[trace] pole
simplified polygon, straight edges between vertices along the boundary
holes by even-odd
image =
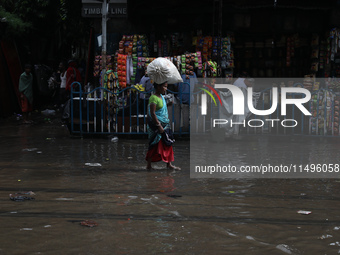
[[[107,42],[106,38],[107,28],[107,1],[110,1],[108,0],[103,0],[102,7],[102,77],[101,75],[102,87],[104,84],[104,78],[106,71],[106,46]],[[101,100],[103,97],[103,93],[101,93]]]

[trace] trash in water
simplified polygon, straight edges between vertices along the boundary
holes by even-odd
[[[297,212],[297,213],[305,215],[311,214],[313,212],[309,211],[300,210],[298,211]]]
[[[54,200],[65,201],[69,201],[74,199],[72,198],[57,198]]]
[[[41,151],[37,151],[37,154],[41,154],[43,152]]]
[[[330,235],[326,234],[328,235],[323,235],[317,239],[321,239],[321,240],[333,237],[334,236]]]
[[[133,157],[128,157],[128,159],[133,159]]]
[[[85,220],[80,223],[82,226],[92,227],[90,228],[98,226],[98,223],[94,222],[96,221],[90,220]]]
[[[280,244],[275,247],[280,250],[281,250],[281,251],[286,253],[289,254],[295,254],[295,249],[293,249],[287,245],[285,244]]]
[[[21,228],[20,231],[29,231],[33,230],[33,228]]]
[[[111,140],[111,142],[118,142],[119,138],[115,136],[115,138],[114,136]]]
[[[26,148],[21,151],[27,151],[32,152],[30,151],[35,151],[38,149],[36,148]]]
[[[32,195],[30,196],[35,195],[35,193],[31,191],[22,191],[14,194],[17,195]]]
[[[19,202],[27,200],[33,200],[36,198],[24,196],[18,195],[9,194],[10,199],[13,201],[17,201]]]
[[[228,191],[228,193],[232,193],[231,194],[236,192],[234,191]]]
[[[43,111],[41,111],[42,114],[46,116],[55,115],[55,110],[51,110],[47,109]]]
[[[103,166],[99,163],[85,163],[86,166],[93,166],[97,167],[98,166]]]
[[[52,226],[50,225],[45,225],[44,228],[48,228]]]
[[[170,194],[166,195],[169,197],[176,198],[183,197],[180,195]]]

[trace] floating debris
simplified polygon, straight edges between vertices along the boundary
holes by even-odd
[[[92,227],[90,228],[98,226],[98,223],[92,220],[85,220],[80,223],[82,226]]]
[[[19,202],[27,200],[33,200],[36,198],[24,196],[18,195],[9,194],[10,199],[13,201],[17,201]]]
[[[32,196],[36,194],[35,193],[31,191],[24,191],[20,192],[14,194],[16,195],[28,195]]]
[[[311,214],[313,212],[309,211],[300,210],[298,211],[297,212],[297,213],[305,215]]]
[[[330,235],[326,234],[328,235],[323,235],[317,239],[321,239],[321,240],[333,237],[334,236]]]
[[[96,167],[103,166],[99,163],[85,163],[86,166],[92,166]]]
[[[28,151],[29,152],[39,150],[36,148],[26,148],[21,151]]]
[[[288,254],[296,254],[297,252],[296,250],[292,248],[285,244],[280,244],[276,246],[276,248]]]
[[[114,136],[111,140],[111,142],[118,142],[119,138],[115,136],[115,138]]]

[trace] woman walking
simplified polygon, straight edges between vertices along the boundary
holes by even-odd
[[[150,170],[152,169],[151,162],[157,162],[162,160],[167,163],[167,168],[175,170],[181,170],[179,167],[172,166],[171,162],[174,161],[174,155],[172,145],[174,141],[169,122],[167,106],[172,104],[172,102],[167,104],[163,96],[167,90],[168,83],[166,82],[160,84],[154,83],[155,93],[154,95],[150,96],[149,100],[148,109],[148,130],[149,148],[146,156],[147,164],[147,169]]]

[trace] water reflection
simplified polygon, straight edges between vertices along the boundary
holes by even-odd
[[[147,140],[130,140],[120,139],[116,144],[107,139],[70,139],[66,130],[61,127],[47,126],[35,127],[10,126],[0,129],[0,184],[1,202],[0,217],[4,231],[0,232],[0,254],[54,254],[58,253],[73,254],[160,254],[164,253],[187,254],[333,254],[339,253],[340,231],[340,192],[339,179],[189,179],[189,141],[177,141],[174,147],[176,164],[184,170],[177,172],[166,171],[164,163],[156,164],[154,171],[146,171],[144,158],[147,148]],[[219,156],[232,164],[258,164],[264,162],[275,164],[289,158],[293,162],[331,162],[338,158],[339,144],[337,140],[300,138],[274,139],[261,137],[215,144],[219,149]],[[24,190],[36,192],[36,200],[21,203],[10,201],[8,194]],[[92,229],[81,226],[77,220],[92,219],[99,223],[98,227]],[[192,152],[200,153],[198,158],[203,162],[213,155],[211,151],[192,148]],[[311,211],[309,215],[298,214],[299,209]],[[85,163],[100,163],[101,166],[86,166]],[[33,229],[25,231],[19,229]]]

